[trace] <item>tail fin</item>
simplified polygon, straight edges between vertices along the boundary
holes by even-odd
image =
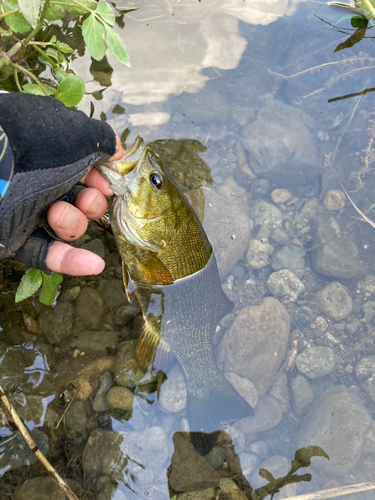
[[[223,429],[224,425],[236,420],[254,415],[254,412],[250,405],[238,394],[223,376],[224,381],[218,390],[212,389],[203,396],[194,394],[187,388],[187,403],[189,422],[191,432],[198,432],[209,433]]]

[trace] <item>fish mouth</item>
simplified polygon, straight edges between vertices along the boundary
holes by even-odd
[[[146,155],[146,150],[143,139],[139,136],[137,136],[134,143],[130,147],[125,150],[125,155],[119,160],[115,162],[108,162],[105,166],[109,169],[117,173],[122,176],[129,174],[136,166],[139,162]]]

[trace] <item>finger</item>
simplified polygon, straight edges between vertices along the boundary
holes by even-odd
[[[98,189],[103,195],[108,196],[113,195],[113,191],[110,186],[107,180],[105,180],[97,169],[93,167],[91,167],[85,176],[81,180],[86,186]]]
[[[122,159],[125,154],[125,152],[122,146],[120,138],[117,133],[118,132],[114,131],[116,138],[116,152],[110,159],[110,161],[118,161]]]
[[[74,276],[79,276],[96,275],[103,271],[105,264],[104,260],[97,255],[87,250],[75,248],[65,243],[56,241],[50,247],[47,255],[46,262],[47,268],[53,271]]]
[[[72,205],[62,201],[58,201],[50,207],[47,213],[47,219],[48,223],[58,237],[67,241],[72,241],[78,238],[84,234],[87,228],[87,220],[84,214],[78,209]]]
[[[92,219],[97,219],[104,215],[106,211],[107,207],[107,203],[106,199],[102,193],[98,189],[92,188],[86,188],[79,192],[76,197],[75,201],[75,205],[87,218]]]

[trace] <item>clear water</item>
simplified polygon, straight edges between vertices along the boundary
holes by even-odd
[[[375,242],[374,229],[361,220],[347,199],[342,209],[327,211],[322,201],[327,190],[342,189],[329,164],[333,167],[355,204],[372,219],[374,178],[369,145],[374,133],[372,79],[374,64],[372,39],[365,39],[354,46],[334,53],[334,49],[350,36],[330,27],[337,24],[342,14],[323,3],[278,1],[264,2],[229,0],[160,1],[156,2],[129,2],[126,8],[138,8],[124,16],[125,28],[119,30],[130,54],[132,69],[123,67],[109,55],[107,64],[92,63],[89,57],[77,59],[74,68],[86,81],[90,93],[81,107],[88,115],[94,106],[93,117],[107,120],[130,144],[139,133],[158,150],[185,191],[204,185],[206,201],[214,199],[221,207],[215,211],[200,198],[200,215],[205,215],[204,225],[217,253],[225,292],[236,303],[231,317],[224,319],[213,340],[221,368],[236,371],[223,352],[232,322],[247,306],[256,307],[273,294],[266,283],[272,272],[273,254],[286,244],[305,251],[303,271],[298,264],[292,272],[305,287],[298,297],[276,296],[290,320],[290,334],[283,344],[272,315],[262,322],[258,342],[266,357],[253,379],[263,402],[260,425],[236,423],[226,431],[231,435],[246,478],[254,489],[262,484],[257,471],[263,465],[279,478],[288,472],[297,447],[319,444],[331,458],[329,463],[323,457],[298,473],[311,472],[312,480],[283,488],[274,499],[374,480],[374,393],[371,368],[359,372],[358,362],[375,354],[372,276],[375,272],[372,256]],[[74,308],[74,324],[69,338],[51,345],[44,336],[26,331],[21,313],[36,319],[46,310],[35,298],[15,306],[13,298],[20,274],[4,269],[1,302],[2,387],[22,405],[35,395],[34,414],[22,414],[31,429],[42,429],[50,444],[47,454],[62,476],[78,481],[79,498],[168,498],[167,470],[172,457],[174,432],[188,430],[185,409],[170,414],[155,397],[154,388],[146,385],[136,391],[133,414],[92,410],[98,376],[106,370],[113,374],[113,357],[140,333],[140,321],[123,321],[118,310],[126,302],[121,289],[121,271],[112,238],[93,228],[80,244],[99,238],[105,243],[107,267],[102,277],[65,279],[57,302],[71,300],[64,322]],[[20,451],[9,444],[16,436],[2,423],[0,498],[9,498],[16,485],[44,473],[39,465],[26,466],[29,459],[24,456],[16,467],[14,463]],[[295,340],[298,354],[312,347],[330,347],[335,362],[326,375],[307,378],[297,395],[310,401],[298,409],[295,383],[302,369],[286,365]],[[347,250],[337,259],[353,269],[349,277],[328,276],[317,271],[317,252],[328,241],[315,236],[318,216],[328,223],[328,240]],[[322,305],[321,292],[331,282],[341,282],[353,302],[348,315],[334,319]],[[91,381],[95,389],[79,404],[54,433],[50,433],[74,393],[68,382],[84,378],[80,371],[92,362],[94,367]],[[88,310],[80,317],[72,288],[93,289],[102,297],[102,314]],[[246,255],[250,239],[272,246],[263,267],[256,268]],[[177,410],[183,407],[183,380],[177,366],[169,375]],[[120,332],[94,351],[87,331]],[[272,224],[263,222],[257,211],[262,200],[279,208]],[[292,197],[281,205],[272,202],[271,193],[277,188],[288,190]],[[246,345],[238,345],[238,375],[244,377],[243,354]],[[315,200],[318,208],[304,219],[300,211]],[[90,435],[106,431],[106,437],[97,438],[96,446],[86,444]],[[372,492],[340,497],[353,499],[374,498]],[[83,301],[95,309],[98,299],[94,294]],[[344,293],[336,311],[348,300]],[[340,27],[350,28],[349,21],[341,21]],[[192,498],[211,498],[199,493]],[[270,351],[278,361],[269,361]],[[234,346],[229,353],[236,359]]]

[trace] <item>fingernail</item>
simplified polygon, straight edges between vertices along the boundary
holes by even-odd
[[[103,264],[101,270],[94,275],[96,275],[100,274],[104,269],[105,267],[105,263],[103,260]]]
[[[62,213],[58,222],[57,221],[57,226],[62,229],[74,229],[78,221],[78,214],[74,208],[68,205],[66,205]]]
[[[87,214],[94,216],[95,216],[101,212],[103,210],[104,206],[104,201],[102,196],[98,192],[98,194],[91,204],[87,211]]]

